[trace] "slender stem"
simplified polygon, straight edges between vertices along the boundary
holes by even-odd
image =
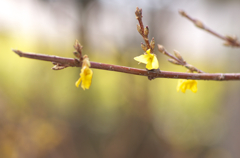
[[[109,64],[100,63],[96,62],[91,62],[91,68],[113,71],[131,74],[135,75],[148,76],[156,78],[164,78],[181,79],[185,79],[206,80],[214,80],[221,81],[236,80],[240,80],[240,73],[198,73],[200,74],[192,73],[171,72],[167,71],[156,72],[148,71],[143,69],[139,69],[130,67],[121,66]],[[49,61],[61,64],[61,65],[65,65],[75,67],[81,67],[81,64],[78,59],[71,58],[67,58],[50,55],[27,53],[17,50],[12,50],[21,57],[23,57],[40,60],[47,61]]]
[[[142,36],[146,44],[148,49],[152,48],[150,46],[150,45],[148,37],[144,35],[144,26],[141,18],[137,19],[141,28],[142,34]]]
[[[205,73],[205,72],[199,69],[198,69],[192,65],[188,64],[182,57],[179,53],[178,53],[181,58],[179,59],[176,55],[176,57],[172,55],[173,54],[167,52],[167,51],[162,45],[158,45],[158,48],[159,52],[160,52],[169,57],[175,60],[174,63],[174,64],[181,65],[185,67],[191,71],[191,72],[195,72],[193,71],[200,73]],[[176,50],[175,53],[177,53]],[[170,62],[172,63],[171,60]]]
[[[141,33],[140,33],[144,40],[148,49],[152,48],[150,46],[150,45],[148,37],[148,35],[145,35],[144,32],[144,26],[142,20],[142,9],[140,9],[137,7],[135,12],[137,20],[138,20],[140,27]],[[146,26],[147,28],[148,30],[148,26]],[[151,52],[153,51],[152,49]]]
[[[160,52],[167,56],[179,62],[179,64],[183,65],[184,67],[184,64],[185,64],[187,63],[183,63],[183,62],[176,57],[169,53],[168,53],[166,49],[162,49],[164,50]]]
[[[184,17],[185,17],[192,22],[198,27],[204,30],[217,37],[227,42],[227,43],[224,44],[227,46],[240,47],[240,43],[237,39],[237,38],[229,36],[225,36],[221,35],[218,33],[205,26],[202,22],[198,20],[193,18],[190,16],[185,12],[181,10],[178,12]]]

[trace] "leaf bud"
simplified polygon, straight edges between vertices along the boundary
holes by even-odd
[[[137,24],[137,30],[142,36],[142,33],[141,28],[139,24]]]
[[[153,37],[150,43],[151,50],[154,50],[155,46],[155,42],[154,37]]]
[[[140,10],[137,6],[135,13],[137,19],[142,18],[142,9],[140,7]]]
[[[175,55],[180,61],[185,62],[184,60],[178,51],[174,50],[173,51]]]
[[[164,53],[165,49],[163,46],[158,44],[158,50],[162,53]]]
[[[195,20],[194,23],[196,26],[202,29],[204,29],[204,26],[202,22],[198,20]]]
[[[145,44],[141,43],[141,47],[145,53],[147,50],[147,46]]]
[[[144,29],[144,35],[147,37],[149,33],[149,27],[147,25]]]
[[[181,65],[179,62],[173,59],[168,59],[169,62],[173,64],[180,65]]]

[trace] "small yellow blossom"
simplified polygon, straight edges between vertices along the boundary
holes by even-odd
[[[75,82],[76,87],[80,87],[79,86],[81,82],[81,88],[82,86],[83,90],[88,89],[89,89],[89,88],[91,84],[93,72],[89,67],[90,67],[90,63],[89,59],[86,55],[82,58],[84,58],[83,61],[82,68],[81,70],[80,77],[76,83]]]
[[[181,90],[184,94],[186,90],[186,89],[190,89],[192,92],[196,93],[197,91],[197,82],[198,81],[194,80],[181,79],[178,81],[177,90],[177,91]]]
[[[160,68],[159,67],[158,61],[155,55],[150,53],[150,49],[148,49],[144,55],[141,55],[134,58],[134,60],[138,61],[138,62],[146,64],[146,68],[149,70],[156,69]]]

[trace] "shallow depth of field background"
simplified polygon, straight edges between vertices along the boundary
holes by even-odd
[[[240,72],[240,49],[224,47],[221,40],[197,28],[189,21],[178,14],[179,9],[184,10],[193,17],[198,19],[214,30],[224,35],[235,35],[240,36],[240,1],[235,0],[135,0],[130,1],[122,0],[0,0],[0,158],[25,158],[29,157],[40,158],[144,158],[233,158],[240,157],[240,96],[240,81],[198,81],[198,92],[194,94],[188,90],[185,94],[176,91],[177,79],[155,79],[150,81],[145,77],[95,69],[92,84],[89,90],[83,90],[75,87],[75,83],[79,77],[80,68],[68,68],[58,71],[51,70],[52,64],[48,62],[21,58],[12,52],[12,48],[24,51],[67,57],[73,57],[73,45],[76,38],[84,45],[83,53],[88,55],[91,61],[141,68],[145,68],[143,64],[139,64],[132,58],[143,53],[139,44],[144,41],[136,29],[137,20],[134,13],[137,6],[143,9],[143,22],[150,27],[150,38],[154,36],[157,44],[162,44],[170,53],[175,49],[179,51],[187,61],[205,72]],[[160,70],[186,72],[185,68],[167,63],[167,57],[161,54],[155,49],[160,65]]]

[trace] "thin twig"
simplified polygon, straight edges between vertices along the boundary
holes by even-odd
[[[58,63],[62,65],[64,65],[73,67],[77,66],[75,67],[80,67],[81,65],[81,64],[78,59],[68,58],[56,56],[50,55],[39,54],[33,53],[26,53],[19,50],[15,50],[13,49],[11,50],[20,56],[20,57],[24,57],[34,59],[48,61],[54,62],[53,63],[55,66]]]
[[[143,69],[138,69],[130,67],[121,66],[109,64],[100,63],[96,62],[91,62],[91,68],[113,71],[143,76],[148,76],[156,78],[164,78],[181,79],[185,79],[206,80],[226,81],[231,80],[240,80],[240,73],[197,73],[199,74],[193,73],[183,73],[177,72],[161,71],[161,73],[148,71]],[[49,55],[31,53],[27,53],[17,50],[12,50],[21,57],[23,57],[40,60],[54,62],[54,63],[58,63],[61,65],[67,65],[73,67],[81,67],[81,64],[78,59],[71,58],[67,58]]]
[[[142,11],[141,7],[140,10],[137,6],[135,13],[137,21],[138,19],[139,25],[137,25],[137,29],[140,34],[143,38],[146,44],[146,47],[142,42],[141,46],[144,51],[148,50],[146,49],[151,49],[151,53],[153,53],[153,51],[155,44],[154,38],[152,38],[151,43],[149,43],[149,39],[148,36],[149,32],[149,28],[147,25],[144,29],[144,26],[142,20]],[[147,48],[144,48],[145,47]]]
[[[163,53],[165,55],[171,58],[172,59],[168,59],[168,61],[174,64],[181,65],[190,70],[190,72],[204,73],[204,71],[203,71],[199,69],[198,69],[192,65],[187,63],[177,51],[174,51],[175,55],[174,57],[172,54],[168,53],[166,49],[161,45],[158,44],[158,48],[159,52]]]
[[[218,33],[212,30],[207,27],[200,21],[191,17],[185,12],[181,10],[179,10],[179,12],[182,16],[187,18],[187,19],[191,21],[198,27],[204,30],[217,37],[225,41],[224,45],[229,46],[236,47],[240,47],[240,43],[236,37],[230,36],[225,36],[221,35]]]
[[[182,64],[180,65],[182,65],[186,64],[184,63],[176,57],[166,51],[166,50],[163,46],[158,44],[158,48],[159,52],[160,52],[165,55],[175,60],[180,63]]]

